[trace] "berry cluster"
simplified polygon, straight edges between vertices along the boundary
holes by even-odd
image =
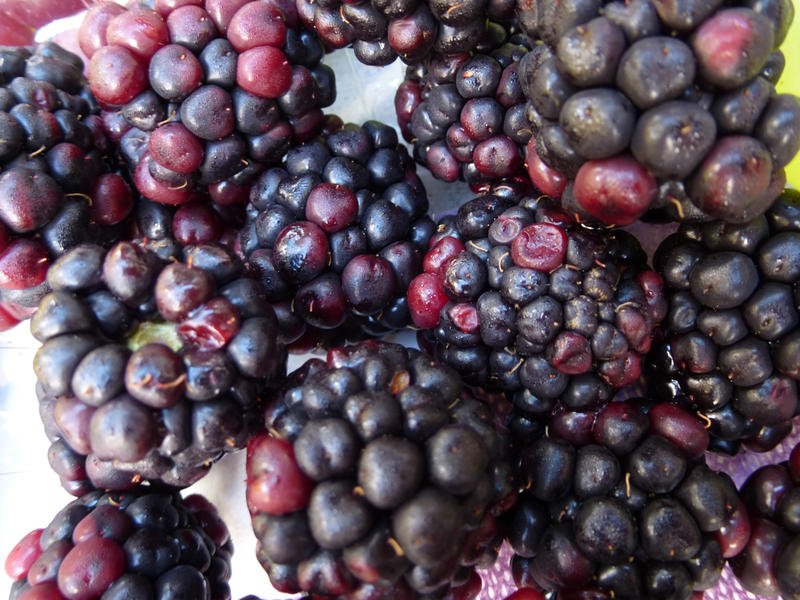
[[[357,335],[362,332],[377,336],[410,324],[404,291],[420,271],[421,257],[436,226],[427,215],[429,199],[404,146],[398,144],[396,130],[373,120],[361,126],[351,124],[340,126],[326,136],[288,150],[283,167],[266,170],[251,188],[247,222],[239,237],[240,246],[250,268],[263,285],[270,301],[275,303],[283,333],[293,341],[306,334],[303,340],[316,339],[324,332],[344,327]]]
[[[766,214],[742,225],[714,222],[698,226],[685,225],[661,244],[656,254],[656,267],[663,275],[670,303],[665,325],[664,342],[656,346],[651,361],[654,382],[665,397],[689,407],[708,420],[716,449],[735,454],[742,439],[752,451],[770,450],[792,431],[791,419],[798,413],[798,380],[800,376],[800,208],[797,192],[787,190]]]
[[[112,239],[120,233],[120,226],[133,208],[133,196],[125,180],[113,172],[114,160],[92,97],[82,73],[83,65],[81,58],[48,41],[33,48],[0,47],[0,202],[0,330],[5,330],[31,315],[46,291],[45,276],[51,260],[77,244],[90,239]]]
[[[711,471],[702,455],[709,438],[700,420],[671,404],[656,405],[646,411],[647,399],[635,399],[612,403],[597,413],[587,439],[574,444],[556,436],[541,437],[519,451],[517,474],[525,491],[506,518],[506,531],[515,555],[511,566],[518,586],[560,591],[567,588],[574,598],[623,599],[689,599],[694,591],[703,591],[716,585],[726,560],[741,552],[747,537],[731,525],[742,516],[737,488],[727,475]]]
[[[326,363],[314,358],[288,377],[286,388],[268,409],[266,424],[270,432],[255,437],[248,446],[247,497],[258,542],[258,556],[279,591],[362,598],[418,598],[445,593],[453,586],[475,587],[469,576],[474,566],[493,564],[501,538],[496,518],[512,495],[506,437],[496,425],[490,407],[471,395],[454,372],[413,351],[394,344],[370,341],[329,351]]]
[[[183,488],[201,478],[221,454],[244,447],[250,434],[261,425],[260,395],[285,372],[285,349],[278,339],[276,317],[257,282],[241,276],[241,263],[222,247],[209,245],[188,248],[183,262],[174,257],[168,262],[141,245],[122,241],[107,251],[96,245],[82,244],[61,257],[50,269],[46,278],[53,291],[45,297],[31,322],[32,335],[42,343],[33,363],[39,381],[40,411],[51,445],[50,459],[66,490],[78,496],[94,486],[103,489],[125,490],[145,479]]]
[[[584,0],[545,3],[523,0],[518,9],[521,25],[532,38],[544,40],[522,62],[519,71],[524,91],[530,102],[528,113],[533,132],[527,155],[528,171],[535,185],[564,201],[564,206],[607,224],[627,225],[653,209],[661,209],[669,220],[723,220],[740,224],[765,213],[785,184],[784,168],[800,148],[800,102],[793,96],[774,92],[785,61],[778,48],[785,37],[793,15],[791,0],[731,2],[709,1],[664,2],[659,0],[612,1]]]
[[[765,596],[778,596],[790,600],[800,597],[800,443],[793,450],[788,461],[780,464],[764,466],[753,473],[744,483],[741,489],[742,500],[749,513],[749,540],[740,555],[731,562],[732,570],[744,587],[753,593]]]
[[[32,314],[31,333],[41,344],[34,361],[40,414],[50,443],[49,462],[74,500],[45,529],[32,532],[11,551],[5,570],[15,580],[10,600],[229,600],[231,542],[214,508],[198,496],[181,500],[176,490],[197,482],[224,453],[247,447],[247,500],[260,562],[276,589],[310,598],[361,600],[471,600],[481,592],[479,569],[492,567],[504,539],[513,547],[514,600],[695,600],[716,584],[727,561],[749,591],[800,600],[800,451],[754,473],[741,489],[705,463],[706,451],[770,450],[789,433],[800,408],[800,194],[785,190],[783,169],[800,147],[800,102],[774,88],[785,61],[779,49],[794,11],[790,0],[158,0],[127,6],[106,2],[91,6],[78,32],[80,47],[90,59],[88,86],[79,59],[51,42],[30,48],[0,47],[0,330]],[[360,61],[383,66],[398,57],[410,66],[394,98],[398,121],[415,159],[445,181],[465,180],[477,196],[435,224],[414,162],[392,127],[372,120],[358,126],[321,112],[335,97],[334,73],[319,62],[326,50],[351,44]],[[636,238],[614,227],[643,217],[685,221],[658,249],[652,271]],[[425,353],[375,339],[344,347],[343,340],[381,336],[414,323]],[[286,351],[334,347],[286,376]],[[644,399],[628,386],[651,385]]]
[[[419,1],[415,0],[297,0],[297,10],[302,21],[309,29],[315,30],[328,48],[341,48],[352,44],[354,54],[359,61],[367,65],[384,66],[392,63],[399,56],[404,63],[413,64],[421,62],[433,51],[445,54],[469,53],[483,39],[493,36],[496,28],[513,20],[515,4],[512,0],[464,0],[456,3],[446,0]]]
[[[568,400],[585,407],[608,397],[609,390],[636,382],[641,373],[642,354],[649,352],[652,332],[667,310],[660,276],[646,268],[644,254],[634,238],[622,231],[606,233],[581,228],[548,197],[487,195],[476,198],[462,205],[455,217],[442,224],[423,262],[424,273],[414,279],[408,291],[408,302],[415,325],[426,330],[434,345],[434,353],[473,383],[488,385],[513,393],[513,402],[519,406]]]
[[[285,0],[237,2],[215,0],[184,2],[158,0],[154,10],[141,5],[125,8],[113,2],[96,4],[88,11],[79,31],[80,48],[91,58],[89,77],[91,89],[104,108],[103,118],[110,134],[121,144],[139,192],[152,200],[175,205],[187,203],[208,189],[212,201],[224,205],[242,200],[242,188],[268,164],[279,162],[291,141],[310,139],[322,128],[322,108],[331,104],[336,96],[333,70],[319,62],[325,51],[316,36],[302,28],[293,2]]]
[[[10,600],[128,600],[159,599],[227,600],[231,597],[228,582],[233,548],[227,527],[219,517],[215,507],[202,496],[192,495],[183,499],[174,491],[144,487],[119,494],[93,491],[71,502],[57,514],[46,528],[31,531],[10,552],[5,563],[6,574],[14,580]]]
[[[418,161],[429,168],[434,176],[445,181],[465,180],[474,187],[485,182],[523,175],[523,151],[531,135],[526,113],[527,104],[518,74],[520,60],[530,51],[530,44],[524,35],[517,34],[509,36],[502,30],[498,42],[480,45],[473,54],[442,55],[434,53],[424,62],[407,69],[404,81],[397,90],[395,104],[399,125],[407,140],[414,143],[414,153]]]

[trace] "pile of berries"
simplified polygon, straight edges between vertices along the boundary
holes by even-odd
[[[788,0],[154,0],[150,5],[101,2],[88,10],[77,37],[90,60],[87,81],[79,58],[54,44],[0,48],[0,330],[31,316],[38,408],[50,444],[49,463],[75,501],[15,546],[6,562],[13,600],[230,600],[231,537],[212,505],[198,496],[179,496],[227,453],[246,448],[246,497],[260,563],[276,590],[315,598],[362,600],[471,600],[482,592],[479,570],[493,568],[504,542],[513,549],[514,600],[696,600],[717,584],[726,562],[748,591],[800,600],[800,450],[755,472],[738,491],[731,477],[708,468],[705,452],[770,451],[789,434],[800,407],[800,194],[785,189],[784,169],[800,146],[800,101],[775,89],[785,61],[779,49],[795,10]],[[358,126],[322,111],[336,98],[334,72],[321,62],[326,50],[348,46],[368,65],[408,64],[394,101],[400,130],[414,150],[410,155],[392,126],[370,120]],[[475,195],[435,222],[415,161],[446,182],[466,181]],[[618,228],[643,217],[684,223],[657,248],[653,269],[636,237]],[[375,339],[412,325],[421,351]],[[287,375],[287,353],[333,348]]]
[[[745,224],[735,225],[717,221],[697,226],[686,225],[663,241],[656,253],[655,264],[665,281],[669,303],[662,343],[658,344],[651,358],[653,383],[665,399],[681,403],[707,419],[716,449],[735,454],[742,440],[751,450],[764,451],[772,449],[792,431],[791,419],[798,413],[798,380],[800,376],[800,206],[797,192],[788,189],[767,213]]]
[[[528,147],[528,171],[535,185],[561,198],[570,209],[608,224],[627,225],[653,209],[662,209],[670,220],[720,219],[738,224],[765,213],[785,184],[784,168],[800,148],[800,104],[794,95],[776,94],[774,86],[783,69],[784,59],[778,48],[786,36],[794,11],[790,0],[734,2],[663,2],[658,0],[541,2],[521,0],[518,12],[521,26],[534,39],[544,40],[525,57],[519,70],[523,88],[530,102],[528,112],[534,139]]]
[[[303,337],[304,348],[325,337],[327,332],[344,329],[359,337],[365,333],[375,336],[406,327],[410,322],[405,293],[412,279],[421,272],[421,257],[436,226],[428,216],[428,197],[404,146],[398,144],[396,130],[375,120],[360,126],[349,124],[338,127],[325,136],[288,150],[283,167],[266,170],[251,188],[247,220],[238,240],[242,253],[246,255],[248,267],[264,286],[269,300],[276,304],[282,332],[290,343]]]
[[[45,277],[52,260],[79,243],[89,240],[113,239],[121,234],[121,225],[133,208],[133,196],[127,182],[113,171],[117,161],[97,112],[97,105],[83,76],[83,64],[80,58],[49,41],[32,48],[0,47],[0,203],[0,330],[5,330],[31,315],[46,291]]]
[[[479,184],[522,175],[524,150],[531,134],[526,112],[527,105],[518,73],[520,61],[530,50],[530,43],[524,35],[506,35],[504,30],[500,42],[487,47],[479,46],[473,54],[459,54],[452,56],[432,54],[424,63],[407,68],[404,82],[398,88],[395,99],[395,107],[400,127],[408,141],[413,142],[415,158],[430,169],[434,176],[445,181],[465,180],[474,188]]]
[[[241,201],[241,187],[251,181],[268,164],[278,163],[292,141],[303,141],[319,133],[323,120],[322,110],[336,99],[333,70],[319,62],[325,51],[315,35],[301,27],[293,1],[253,2],[177,2],[162,0],[155,2],[155,11],[140,4],[126,8],[111,2],[97,4],[88,11],[79,31],[80,48],[90,57],[89,76],[92,91],[106,111],[102,115],[110,134],[122,145],[138,191],[149,199],[167,204],[180,205],[207,191],[212,201],[224,205]]]
[[[228,583],[233,546],[226,526],[211,503],[202,496],[192,495],[182,499],[176,492],[165,489],[144,487],[124,493],[105,493],[97,489],[67,504],[45,528],[31,531],[10,551],[5,563],[6,574],[14,580],[10,599],[74,600],[85,599],[122,600],[154,598],[164,599],[225,600],[231,598]]]
[[[241,277],[242,263],[222,246],[196,246],[168,261],[135,242],[120,242],[107,251],[96,245],[82,244],[61,257],[48,271],[48,282],[53,291],[45,297],[31,322],[31,333],[43,344],[35,356],[34,367],[39,383],[40,411],[51,444],[50,461],[68,492],[79,495],[92,488],[124,490],[147,479],[183,488],[200,479],[221,454],[243,448],[251,434],[260,428],[262,418],[261,395],[285,374],[285,348],[277,339],[277,319],[260,286],[252,279]]]
[[[496,424],[491,407],[472,396],[452,370],[434,363],[419,352],[393,344],[369,341],[330,350],[326,362],[314,358],[290,375],[285,389],[268,409],[266,423],[270,433],[257,436],[248,445],[247,498],[258,542],[258,556],[277,590],[292,593],[304,591],[322,595],[373,598],[413,598],[432,593],[440,595],[468,583],[473,567],[492,565],[502,538],[496,518],[514,497],[507,452],[507,437]]]

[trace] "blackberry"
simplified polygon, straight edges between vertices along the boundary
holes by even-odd
[[[764,451],[776,446],[791,430],[791,420],[798,412],[798,341],[800,337],[800,316],[797,291],[800,280],[797,258],[800,254],[800,213],[795,192],[787,189],[766,214],[742,225],[713,222],[699,226],[686,225],[663,241],[656,253],[656,268],[663,274],[668,293],[669,310],[664,323],[663,342],[656,345],[649,360],[653,382],[660,394],[695,411],[708,421],[715,448],[734,453],[743,441],[751,450]]]
[[[326,362],[314,358],[290,375],[285,387],[267,409],[267,431],[248,442],[247,494],[259,559],[278,591],[354,597],[419,598],[467,584],[473,567],[492,565],[498,552],[496,518],[513,496],[507,457],[507,436],[495,426],[493,409],[467,390],[453,371],[430,360],[417,351],[388,343],[370,341],[329,351]]]
[[[285,347],[280,343],[276,316],[256,281],[242,276],[242,264],[221,246],[201,245],[186,249],[183,256],[160,257],[143,245],[122,241],[107,251],[91,243],[79,246],[62,256],[48,271],[48,282],[53,291],[44,298],[31,324],[31,333],[43,344],[34,358],[41,415],[51,444],[50,461],[67,491],[77,495],[91,488],[124,490],[144,480],[159,481],[178,487],[186,487],[203,476],[217,457],[243,447],[259,421],[260,397],[285,371]]]
[[[631,384],[640,377],[642,356],[650,350],[652,330],[665,314],[666,306],[661,290],[661,277],[647,269],[644,253],[631,235],[621,231],[604,232],[588,230],[575,222],[548,197],[489,195],[465,202],[451,222],[455,226],[434,238],[423,265],[425,272],[413,281],[408,292],[408,302],[415,324],[425,330],[423,335],[433,343],[435,355],[465,376],[469,382],[510,392],[514,403],[524,414],[549,413],[556,401],[562,398],[570,407],[584,410],[608,400],[611,389]],[[454,251],[445,255],[438,265],[433,260],[454,237],[461,239]]]
[[[101,242],[119,237],[133,205],[133,195],[125,180],[115,172],[116,163],[110,142],[104,134],[96,103],[82,74],[83,64],[79,57],[50,41],[34,47],[0,47],[0,330],[5,330],[30,316],[47,290],[45,275],[51,262],[72,247],[89,239]]]
[[[647,411],[648,399],[633,398],[610,403],[594,415],[587,442],[569,442],[553,432],[519,447],[517,462],[521,497],[503,520],[507,538],[515,554],[512,563],[517,581],[530,577],[536,587],[559,594],[567,588],[578,597],[613,598],[662,598],[689,599],[693,593],[715,587],[727,559],[735,555],[720,534],[731,521],[740,503],[735,485],[727,475],[710,470],[702,453],[692,442],[692,437],[704,431],[702,421],[672,404],[655,405]]]
[[[497,28],[514,21],[514,7],[512,2],[501,0],[463,2],[456,5],[444,0],[435,0],[431,2],[373,0],[355,3],[337,0],[320,3],[309,0],[297,1],[297,10],[303,24],[310,29],[315,30],[328,48],[341,48],[351,45],[357,59],[364,64],[384,67],[399,58],[407,64],[419,64],[434,52],[451,55],[469,52],[483,41],[497,35]]]
[[[519,70],[532,135],[526,149],[526,167],[534,186],[561,200],[566,209],[606,224],[626,225],[642,217],[670,221],[723,221],[742,224],[764,213],[777,198],[786,179],[783,170],[800,147],[800,103],[794,95],[775,93],[774,81],[780,76],[781,45],[794,10],[790,0],[767,3],[687,2],[574,0],[547,6],[525,1],[518,5],[519,23],[531,39],[543,40],[522,59]],[[731,43],[738,48],[727,62],[720,58]]]
[[[118,139],[134,141],[141,150],[127,157],[137,189],[151,200],[175,206],[199,199],[228,205],[242,199],[230,196],[250,183],[269,165],[278,163],[290,144],[313,138],[323,127],[322,109],[335,100],[335,82],[332,70],[320,62],[325,51],[316,35],[302,27],[294,3],[282,1],[222,3],[210,0],[204,3],[158,3],[155,10],[140,5],[123,10],[103,4],[90,8],[78,32],[82,50],[91,58],[89,77],[92,91],[106,110],[102,117]]]
[[[265,171],[253,185],[248,206],[248,220],[238,239],[249,268],[264,285],[270,301],[285,307],[283,329],[298,338],[311,326],[304,340],[316,338],[343,326],[354,335],[376,335],[407,326],[409,319],[404,290],[421,269],[421,255],[435,226],[427,216],[428,202],[425,190],[403,145],[399,145],[394,129],[373,120],[361,126],[347,124],[323,137],[289,150],[282,167]]]
[[[742,512],[749,514],[749,520],[742,526],[732,530],[730,537],[733,542],[742,545],[744,549],[731,563],[733,572],[745,588],[752,593],[762,595],[779,595],[783,598],[792,599],[800,597],[800,576],[797,558],[800,527],[800,468],[800,445],[795,445],[786,461],[765,465],[753,472],[741,486]]]
[[[499,40],[499,44],[472,53],[450,57],[433,54],[421,66],[408,68],[403,82],[396,93],[396,110],[400,127],[408,142],[413,142],[415,159],[430,169],[434,176],[445,181],[465,180],[475,188],[479,184],[524,175],[523,160],[524,148],[531,135],[525,109],[526,103],[519,74],[520,60],[531,48],[530,42],[523,35],[511,34]]]
[[[164,489],[144,487],[121,493],[93,491],[74,500],[59,511],[47,527],[31,531],[11,550],[5,564],[6,573],[14,580],[10,598],[50,598],[54,600],[70,598],[188,598],[222,600],[231,598],[228,582],[233,549],[228,530],[214,506],[202,496],[192,495],[182,499],[178,493]]]

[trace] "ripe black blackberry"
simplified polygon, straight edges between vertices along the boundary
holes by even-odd
[[[650,350],[651,332],[667,311],[660,276],[646,267],[646,258],[637,241],[624,231],[592,231],[576,223],[547,196],[507,195],[507,186],[499,186],[493,195],[480,196],[462,205],[456,216],[442,222],[422,265],[425,272],[413,280],[408,292],[408,301],[414,323],[421,328],[436,357],[458,370],[470,383],[485,385],[512,393],[513,402],[521,411],[548,413],[559,399],[572,409],[585,410],[607,400],[611,389],[631,384],[640,377],[642,356]]]
[[[652,217],[672,221],[707,221],[715,219],[743,224],[767,211],[785,184],[784,168],[800,148],[800,103],[793,94],[777,94],[774,88],[785,61],[779,49],[795,12],[791,0],[768,2],[690,2],[573,0],[556,3],[520,2],[517,9],[521,26],[534,39],[544,40],[522,60],[519,71],[534,135],[527,149],[527,168],[533,183],[547,193],[563,199],[564,206],[607,224],[627,225],[651,211]]]
[[[648,400],[637,397],[626,402],[612,402],[598,412],[586,440],[575,444],[551,434],[519,448],[518,462],[521,496],[504,520],[506,536],[514,551],[512,570],[518,584],[558,593],[568,588],[574,597],[689,600],[697,592],[715,587],[726,561],[742,549],[728,544],[724,535],[740,504],[735,485],[726,474],[714,472],[707,465],[694,435],[704,432],[702,421],[673,405],[656,405],[647,413]]]
[[[496,518],[513,495],[507,453],[507,436],[497,425],[491,408],[468,391],[454,372],[413,350],[387,343],[368,341],[328,351],[327,363],[313,358],[290,376],[285,388],[267,409],[266,424],[269,432],[254,437],[248,445],[247,498],[258,543],[258,557],[276,589],[284,592],[367,598],[423,598],[469,583],[473,567],[492,565],[499,549]]]
[[[738,529],[737,541],[743,546],[743,550],[737,558],[731,561],[732,570],[744,587],[752,593],[765,596],[778,596],[790,600],[800,599],[800,561],[797,556],[800,551],[800,443],[794,448],[786,461],[761,467],[750,475],[740,489],[745,515]]]
[[[291,142],[307,141],[322,129],[323,109],[335,100],[335,83],[332,69],[320,63],[324,50],[315,34],[301,27],[294,2],[284,0],[241,2],[208,1],[200,3],[155,2],[155,11],[142,5],[126,9],[106,3],[90,8],[78,34],[82,49],[91,59],[89,75],[92,90],[106,111],[103,115],[106,125],[123,146],[139,192],[152,200],[168,204],[183,204],[200,196],[222,205],[237,204],[242,198],[242,191],[267,165],[278,163]]]
[[[714,222],[698,226],[685,225],[661,244],[655,256],[655,266],[664,277],[670,308],[664,323],[664,341],[656,345],[650,358],[653,384],[662,396],[681,403],[708,419],[714,449],[735,454],[742,441],[752,450],[765,451],[772,448],[791,432],[791,420],[798,412],[798,391],[800,344],[800,268],[800,206],[796,191],[787,189],[767,213],[743,225]]]
[[[407,69],[404,81],[397,90],[395,105],[400,127],[408,142],[413,142],[416,159],[431,170],[434,176],[445,181],[465,180],[473,186],[525,174],[523,163],[524,149],[531,135],[526,113],[526,101],[518,73],[519,61],[530,50],[531,44],[522,34],[504,35],[500,39],[478,47],[474,53],[446,56],[434,53],[423,64]]]
[[[73,246],[90,239],[101,242],[118,236],[133,205],[133,196],[125,180],[114,172],[115,162],[92,96],[82,72],[83,64],[79,57],[51,42],[32,47],[0,47],[0,330],[4,330],[29,317],[47,290],[44,280],[50,262]]]
[[[226,526],[211,503],[202,496],[192,495],[182,499],[176,492],[154,487],[143,487],[135,490],[120,493],[93,491],[71,502],[58,513],[46,528],[31,531],[11,550],[5,564],[6,573],[15,581],[11,589],[10,599],[45,598],[52,600],[102,598],[106,600],[142,598],[191,598],[199,600],[230,600],[228,583],[233,546]]]
[[[374,336],[403,327],[410,323],[404,290],[420,271],[421,257],[435,226],[427,216],[428,202],[425,190],[403,145],[399,145],[394,129],[372,120],[361,126],[346,124],[323,137],[289,150],[282,166],[264,172],[251,189],[247,222],[239,237],[241,252],[247,259],[248,267],[265,286],[268,299],[276,304],[282,331],[298,340],[311,327],[304,341],[343,326],[355,335],[365,332]]]
[[[43,300],[31,323],[31,332],[42,344],[33,363],[39,382],[40,412],[51,444],[50,461],[68,492],[78,495],[91,488],[125,490],[144,480],[158,481],[184,488],[205,475],[213,461],[225,453],[244,447],[249,435],[259,427],[260,397],[285,371],[285,353],[274,312],[256,281],[242,277],[241,262],[221,246],[201,245],[186,249],[183,256],[163,256],[134,242],[120,242],[107,251],[95,245],[82,244],[61,257],[49,270],[47,280],[52,290]]]
[[[471,51],[483,40],[496,35],[499,27],[514,21],[514,3],[507,0],[469,0],[454,4],[445,0],[434,0],[429,2],[407,1],[367,0],[356,2],[333,0],[318,2],[311,0],[297,0],[297,11],[305,26],[316,31],[327,47],[340,48],[351,45],[357,59],[367,65],[386,66],[398,57],[407,64],[418,64],[433,52],[452,55]]]

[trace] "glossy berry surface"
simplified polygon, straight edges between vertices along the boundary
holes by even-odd
[[[740,503],[736,488],[729,476],[711,470],[684,437],[676,445],[659,434],[689,422],[702,429],[702,421],[672,405],[660,404],[650,408],[650,415],[658,408],[659,413],[649,425],[645,398],[633,398],[623,402],[612,402],[597,412],[589,412],[589,439],[581,442],[560,437],[567,429],[550,426],[549,435],[520,439],[517,446],[520,483],[525,489],[505,518],[505,532],[514,552],[512,567],[517,585],[577,598],[657,597],[654,592],[641,591],[653,587],[673,589],[675,598],[690,598],[692,589],[701,590],[711,589],[721,577],[724,564],[721,531],[728,531],[736,517],[735,508]],[[738,555],[743,549],[725,545],[726,556]]]
[[[437,52],[447,55],[468,53],[490,39],[499,27],[512,24],[514,20],[513,4],[506,2],[487,3],[470,1],[454,5],[440,1],[420,3],[414,2],[388,2],[384,0],[356,3],[333,0],[320,4],[303,0],[297,3],[298,16],[305,26],[316,31],[327,47],[340,49],[351,44],[356,58],[367,66],[387,66],[399,57],[404,63],[412,65],[421,63]]]
[[[434,54],[419,67],[407,69],[404,82],[397,90],[395,104],[400,127],[408,141],[414,143],[414,155],[417,161],[431,169],[434,176],[445,181],[464,180],[473,187],[519,176],[523,173],[523,150],[530,137],[530,130],[525,111],[525,99],[521,82],[520,61],[530,49],[530,41],[509,28],[495,41],[486,40],[472,56],[464,54]]]

